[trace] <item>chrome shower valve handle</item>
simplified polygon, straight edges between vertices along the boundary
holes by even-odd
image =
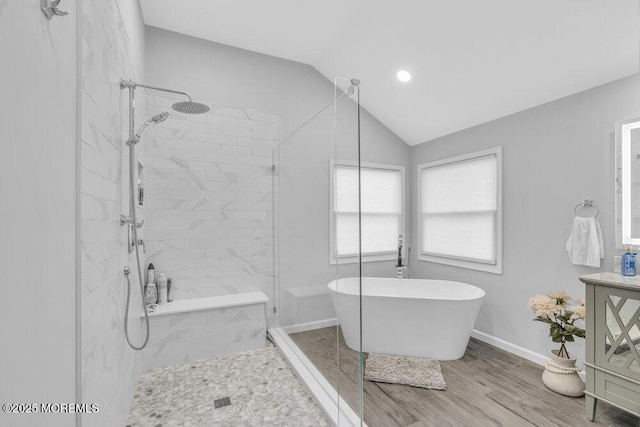
[[[121,215],[120,218],[120,225],[123,226],[129,224],[133,224],[133,220],[134,221],[132,217],[126,217],[125,215]],[[136,228],[141,228],[144,224],[144,219],[137,223],[136,224]]]
[[[61,0],[41,0],[41,9],[46,18],[50,20],[55,16],[64,16],[68,15],[68,12],[60,10],[58,6]]]

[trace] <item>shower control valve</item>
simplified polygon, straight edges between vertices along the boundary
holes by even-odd
[[[50,20],[55,16],[64,16],[68,15],[68,12],[60,10],[58,6],[61,0],[41,0],[41,9],[46,18]]]
[[[133,224],[133,218],[131,217],[126,217],[125,215],[121,215],[120,218],[120,225],[123,226],[129,224]],[[141,228],[144,224],[144,219],[142,220],[136,224],[136,228]]]

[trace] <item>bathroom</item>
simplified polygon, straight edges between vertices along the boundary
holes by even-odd
[[[633,206],[634,156],[624,155],[624,133],[640,114],[640,3],[636,0],[478,1],[341,2],[158,0],[5,0],[0,5],[1,75],[4,79],[0,124],[4,163],[0,173],[0,270],[5,283],[1,307],[0,426],[339,425],[399,426],[412,425],[640,425],[640,363],[635,334],[640,326],[638,289],[630,277],[620,290],[626,303],[611,297],[600,317],[589,304],[604,287],[578,277],[613,273],[627,245],[640,246],[626,231],[639,221]],[[604,369],[590,351],[601,329],[586,327],[586,340],[578,336],[565,346],[581,371],[572,376],[586,382],[586,397],[567,397],[545,386],[542,377],[552,351],[559,348],[527,305],[531,297],[563,291],[572,297],[572,306],[586,296],[586,318],[631,319],[599,349],[628,338],[629,365]],[[437,360],[447,390],[363,379],[373,353]],[[572,263],[565,247],[577,218],[596,217],[603,237],[596,267]],[[171,302],[147,307],[142,300],[150,262],[157,277],[171,278]],[[393,297],[426,292],[435,284],[448,291],[469,292],[453,305],[449,297],[431,297],[431,307]],[[617,374],[612,391],[624,389],[624,396],[601,396],[597,374]],[[201,114],[187,114],[172,105],[191,99],[209,108]],[[431,178],[454,184],[430,188]],[[593,422],[587,414],[597,398]]]

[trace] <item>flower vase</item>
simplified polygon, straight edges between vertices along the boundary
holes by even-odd
[[[566,396],[577,397],[584,395],[584,391],[585,385],[578,373],[581,370],[575,366],[576,358],[566,358],[558,357],[559,350],[552,350],[550,358],[546,365],[542,376],[542,380],[546,387],[553,391]]]

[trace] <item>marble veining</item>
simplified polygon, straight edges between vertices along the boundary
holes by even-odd
[[[599,285],[612,286],[625,289],[640,291],[640,277],[636,276],[624,276],[618,273],[608,272],[604,272],[581,276],[579,279],[584,283]]]
[[[123,22],[129,18],[118,7],[117,0],[86,0],[78,3],[82,14],[81,46],[81,88],[80,175],[81,302],[80,362],[81,380],[78,402],[96,402],[101,406],[98,413],[81,415],[82,425],[100,427],[120,426],[126,421],[138,374],[141,368],[141,355],[128,347],[124,335],[124,314],[127,289],[122,267],[128,265],[135,271],[134,257],[128,254],[126,243],[127,236],[118,222],[119,214],[128,212],[128,150],[125,144],[128,135],[129,99],[119,86],[119,78],[129,78],[142,81],[142,58],[134,53],[135,34],[128,34]],[[129,319],[136,319],[141,306],[137,275],[132,273],[132,290]],[[135,113],[136,123],[140,124],[146,119],[144,91],[138,90],[136,96],[138,103]],[[132,320],[129,326],[131,337],[137,343],[141,342],[140,324]],[[145,144],[138,144],[137,158],[144,159]],[[142,20],[136,19],[131,28],[143,28]],[[140,209],[138,220],[144,219],[144,211]]]
[[[279,141],[280,119],[277,115],[230,107],[210,105],[211,111],[201,115],[188,115],[172,112],[171,119],[149,129],[146,142],[146,186],[145,190],[147,261],[153,263],[158,272],[163,272],[173,279],[174,298],[178,300],[262,291],[273,300],[273,197],[274,191],[273,148]],[[167,110],[180,97],[150,91],[146,105],[148,115]],[[271,314],[272,302],[268,302],[268,310]]]
[[[137,388],[127,426],[133,427],[210,426],[328,426],[328,423],[306,389],[302,386],[277,349],[271,346],[262,349],[222,356],[200,361],[178,364],[143,372]],[[214,400],[229,396],[232,404],[215,410]]]

